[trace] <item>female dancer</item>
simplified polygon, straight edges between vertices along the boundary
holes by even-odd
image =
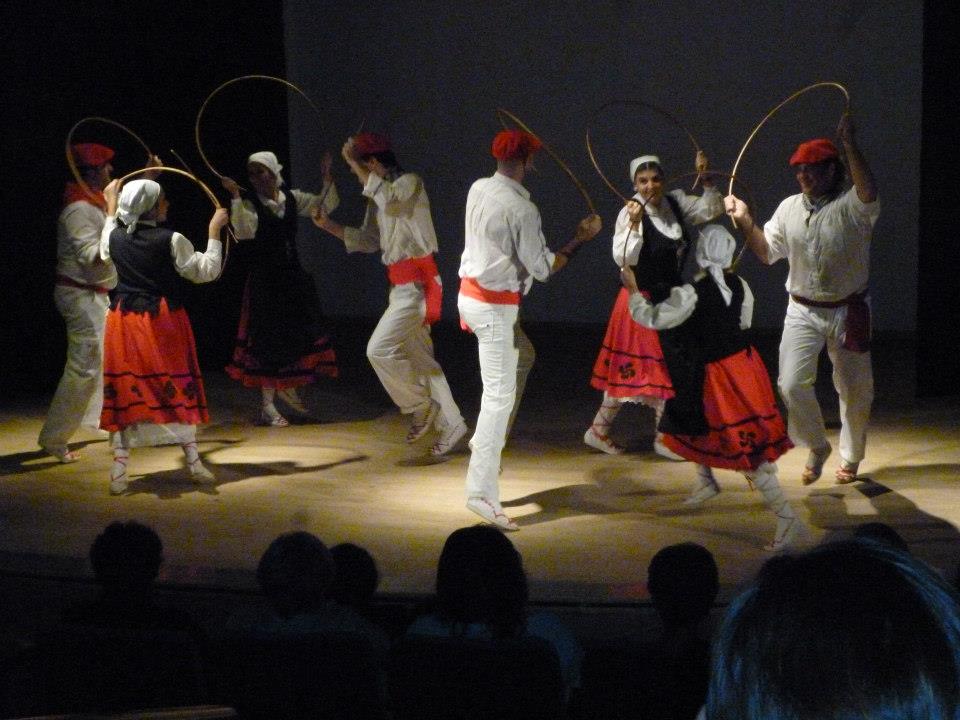
[[[198,482],[213,481],[213,476],[200,460],[196,440],[196,425],[209,419],[190,321],[183,306],[184,279],[198,284],[216,279],[221,269],[220,230],[229,222],[226,209],[217,209],[210,220],[206,253],[198,252],[182,234],[158,226],[166,220],[169,205],[158,182],[140,179],[125,184],[118,197],[116,180],[104,189],[108,216],[101,235],[100,256],[105,261],[113,261],[118,277],[106,323],[104,358],[104,400],[100,427],[109,431],[114,460],[110,475],[110,493],[121,494],[128,488],[127,462],[130,448],[178,443],[183,449],[191,477]]]
[[[612,256],[617,266],[633,266],[641,292],[655,303],[667,298],[671,287],[681,284],[681,275],[691,244],[687,226],[705,223],[723,213],[723,200],[708,174],[702,177],[704,192],[699,198],[676,189],[664,195],[663,172],[658,156],[644,155],[631,161],[629,171],[636,193],[618,215],[613,236]],[[654,408],[658,425],[665,401],[674,394],[657,333],[634,322],[630,317],[627,291],[621,287],[610,317],[604,341],[593,369],[591,385],[605,394],[591,427],[584,433],[584,443],[607,454],[620,454],[625,450],[610,439],[611,425],[625,402],[642,403]],[[672,459],[680,459],[664,447],[658,435],[653,446],[656,452]],[[705,155],[698,151],[696,161],[697,171],[704,172],[708,166]]]
[[[778,519],[774,539],[765,549],[778,552],[792,542],[804,526],[779,487],[774,461],[793,447],[775,401],[766,368],[758,352],[750,344],[744,331],[751,326],[753,297],[748,285],[738,276],[725,270],[731,263],[736,241],[721,225],[707,225],[701,232],[696,252],[697,265],[703,270],[692,283],[672,288],[665,300],[655,304],[640,291],[632,268],[622,269],[622,281],[629,294],[629,313],[638,324],[661,331],[662,338],[681,347],[686,361],[673,376],[675,396],[667,401],[660,427],[663,445],[681,457],[697,463],[697,486],[684,503],[695,506],[720,493],[711,468],[740,470],[761,493],[767,505]]]
[[[337,377],[335,354],[324,328],[313,278],[300,265],[296,242],[298,216],[309,216],[315,205],[321,204],[328,213],[338,206],[339,200],[330,172],[332,160],[328,153],[322,160],[323,188],[319,196],[294,189],[283,192],[282,166],[273,152],[264,151],[251,154],[247,160],[248,179],[254,192],[243,194],[236,181],[222,177],[222,185],[232,195],[231,220],[238,239],[251,241],[245,245],[250,267],[232,361],[225,369],[228,374],[248,387],[260,387],[261,394],[260,424],[283,428],[290,423],[275,407],[276,396],[300,416],[308,412],[295,388],[314,382],[319,375]]]

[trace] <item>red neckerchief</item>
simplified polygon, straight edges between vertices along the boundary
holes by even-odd
[[[83,201],[94,205],[102,210],[106,211],[106,201],[102,192],[83,187],[78,182],[71,182],[66,183],[63,196],[63,203],[64,207],[74,202]]]

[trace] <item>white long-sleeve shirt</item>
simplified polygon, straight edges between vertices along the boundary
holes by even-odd
[[[677,327],[691,317],[697,304],[697,294],[693,284],[672,287],[670,297],[659,303],[653,304],[640,293],[631,293],[629,300],[629,308],[632,319],[642,326],[658,330],[663,330]],[[739,278],[744,290],[744,295],[740,311],[740,328],[745,330],[751,327],[754,303],[754,297],[749,286],[743,278]]]
[[[255,237],[258,227],[258,216],[252,201],[240,198],[231,200],[231,222],[238,240],[249,240]],[[326,183],[319,194],[308,193],[297,189],[289,190],[295,201],[298,216],[310,216],[314,206],[322,196],[324,212],[330,213],[339,206],[339,198],[335,183]],[[284,218],[286,210],[286,194],[280,189],[277,200],[258,196],[264,207],[279,218]]]
[[[392,181],[371,172],[362,191],[369,200],[363,222],[359,228],[344,226],[344,244],[348,252],[373,252],[382,251],[382,263],[390,265],[406,259],[422,257],[436,252],[438,248],[437,239],[432,219],[429,201],[421,178],[413,173],[404,173]]]
[[[222,243],[218,238],[209,238],[205,252],[196,251],[190,241],[180,233],[173,232],[170,243],[171,259],[178,274],[185,279],[198,284],[212,281],[218,277],[221,269]],[[101,259],[110,260],[109,238],[116,226],[116,218],[108,215],[101,234],[99,247]],[[145,227],[156,227],[156,222],[142,220],[137,224]]]
[[[768,247],[768,264],[786,257],[790,266],[785,287],[790,294],[821,302],[835,302],[867,289],[869,274],[869,252],[873,229],[880,212],[879,198],[868,204],[859,199],[854,186],[816,210],[800,193],[784,199],[764,227],[764,234]]]
[[[724,209],[722,196],[715,187],[705,188],[702,196],[688,195],[682,190],[674,190],[669,193],[677,202],[684,220],[693,225],[698,225],[709,221],[723,214]],[[617,266],[628,265],[636,265],[643,242],[643,227],[641,222],[636,228],[632,228],[626,206],[618,214],[614,230],[612,246],[612,257]],[[676,240],[682,236],[682,228],[679,219],[675,217],[669,202],[664,197],[658,208],[649,202],[644,209],[656,229],[666,237]],[[634,194],[633,199],[640,200],[640,194]],[[624,263],[624,252],[626,252],[626,262]]]
[[[82,200],[69,203],[62,211],[58,219],[57,232],[57,273],[70,278],[78,283],[112,289],[117,285],[117,274],[112,262],[102,260],[100,256],[100,245],[101,233],[106,220],[105,212],[93,204]]]
[[[460,277],[472,278],[487,290],[528,293],[534,279],[544,282],[550,277],[555,255],[547,248],[541,225],[541,216],[536,206],[529,198],[529,191],[521,184],[498,172],[492,176],[475,181],[469,191],[466,206],[465,229],[465,245],[459,272]]]

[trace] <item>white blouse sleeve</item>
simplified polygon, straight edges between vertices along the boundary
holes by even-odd
[[[716,187],[704,188],[703,194],[699,196],[687,194],[681,190],[675,190],[670,193],[677,201],[684,220],[693,225],[699,225],[714,219],[723,214],[724,209],[722,195]]]
[[[661,330],[673,328],[679,326],[691,316],[697,303],[697,295],[693,286],[689,284],[672,287],[670,296],[665,300],[655,305],[651,303],[639,293],[632,293],[629,298],[629,307],[632,318],[639,324],[652,329]]]
[[[742,278],[740,278],[744,291],[744,298],[741,306],[740,327],[743,330],[749,329],[752,325],[752,321],[754,305],[754,296],[747,282]]]
[[[206,252],[195,251],[191,242],[180,233],[174,232],[171,241],[171,256],[178,274],[182,277],[194,283],[202,283],[214,280],[218,277],[221,267],[222,244],[219,239],[212,238],[208,239]]]
[[[305,217],[311,214],[314,206],[323,198],[323,209],[328,214],[332,213],[339,205],[339,197],[335,183],[331,182],[324,185],[319,194],[305,192],[298,189],[291,189],[290,191],[296,202],[297,214]]]
[[[639,258],[639,253],[643,243],[642,232],[642,223],[638,224],[636,229],[631,227],[627,210],[625,205],[618,215],[615,225],[612,244],[612,257],[618,268],[624,265],[635,265]]]
[[[106,261],[110,260],[110,252],[109,243],[110,235],[116,227],[117,223],[115,216],[107,216],[106,220],[100,234],[100,241],[99,252],[101,260]]]
[[[255,237],[258,227],[258,219],[256,211],[251,201],[240,198],[231,199],[230,218],[237,240],[249,240]]]
[[[373,253],[381,250],[379,226],[377,222],[377,207],[373,201],[368,201],[363,222],[360,227],[344,226],[344,245],[348,253],[356,252]]]

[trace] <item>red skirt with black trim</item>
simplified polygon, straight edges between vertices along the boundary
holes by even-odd
[[[161,299],[157,314],[126,312],[119,307],[109,311],[106,321],[104,356],[104,398],[101,416],[101,428],[117,432],[138,423],[168,424],[175,423],[194,425],[209,421],[203,382],[199,368],[191,324],[184,308],[171,311],[165,299]]]
[[[297,307],[303,303],[286,304],[283,298],[265,299],[258,295],[260,308],[259,319],[254,321],[253,302],[253,281],[251,277],[245,287],[240,319],[231,362],[225,368],[227,374],[247,387],[261,387],[281,389],[299,387],[315,382],[320,375],[335,378],[338,374],[335,351],[329,336],[321,332],[313,332],[314,323]]]
[[[767,370],[758,352],[752,347],[705,366],[703,401],[709,433],[701,436],[663,434],[662,443],[683,458],[709,467],[751,472],[765,462],[773,462],[793,447],[775,400]]]
[[[621,288],[610,317],[604,340],[593,369],[591,385],[615,398],[628,398],[642,396],[664,400],[673,397],[674,393],[657,332],[635,322],[629,312],[629,294],[625,288]]]

